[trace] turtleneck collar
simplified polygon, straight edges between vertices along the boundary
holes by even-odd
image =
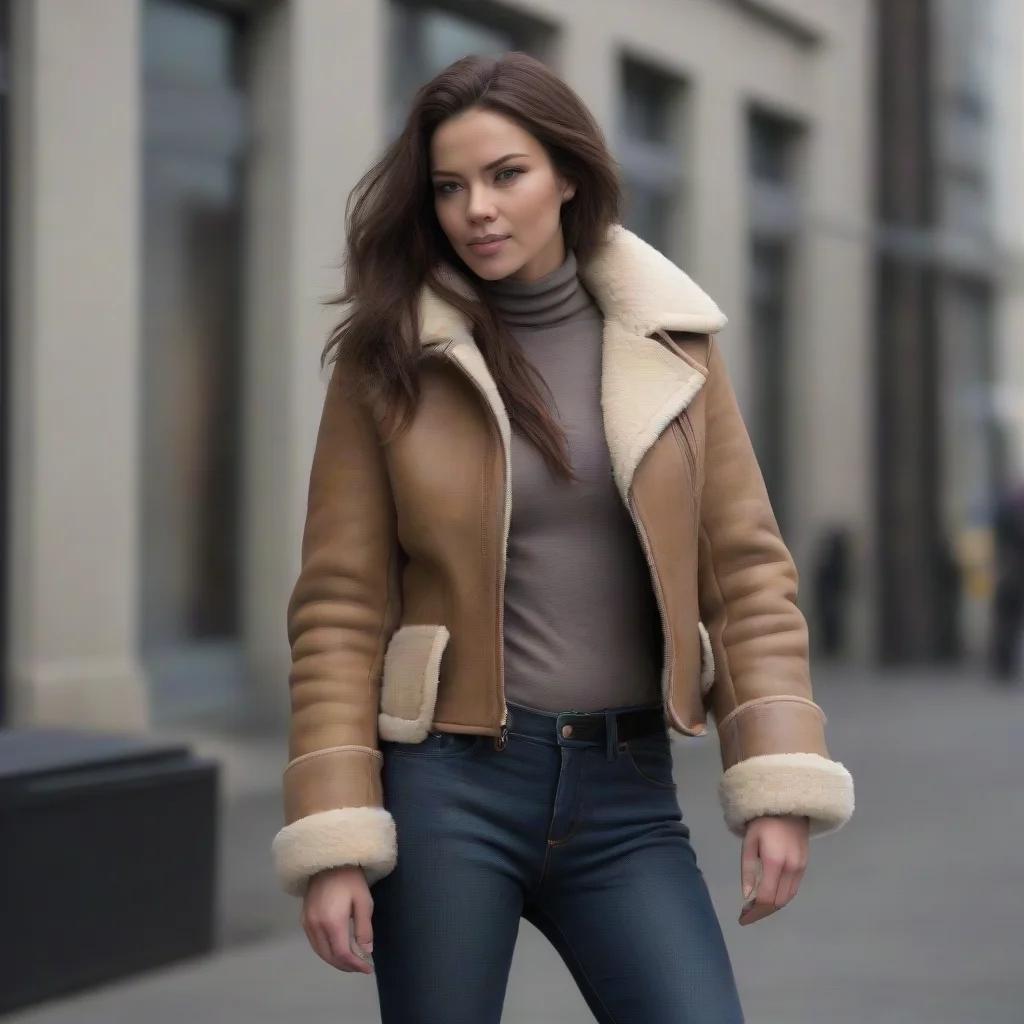
[[[579,280],[575,255],[570,251],[561,266],[541,279],[528,282],[511,279],[489,282],[486,286],[499,315],[509,326],[536,328],[549,327],[566,320],[592,305],[593,301]]]

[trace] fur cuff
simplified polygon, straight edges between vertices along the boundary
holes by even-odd
[[[851,818],[854,808],[854,789],[852,777],[843,766],[815,753],[758,755],[739,762],[725,772],[719,784],[719,795],[727,825],[734,834],[742,836],[749,821],[762,816],[800,815],[810,817],[812,835],[822,835],[837,831]]]
[[[397,843],[395,825],[391,815],[381,807],[350,807],[315,813],[299,819],[281,830],[274,839],[272,849],[278,880],[285,893],[303,897],[309,879],[324,870],[347,865],[361,865],[370,884],[389,874],[397,863]]]

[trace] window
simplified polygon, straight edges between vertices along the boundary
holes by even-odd
[[[984,239],[992,227],[992,208],[993,145],[991,113],[994,103],[992,20],[991,0],[974,0],[970,3],[942,0],[936,11],[936,47],[938,88],[935,119],[940,225],[951,231]]]
[[[789,182],[791,175],[792,142],[794,133],[793,127],[789,122],[765,113],[754,111],[749,117],[748,174],[756,181],[785,185]]]
[[[753,379],[755,383],[754,404],[751,431],[759,462],[776,515],[781,525],[785,520],[787,453],[787,377],[790,363],[789,354],[790,312],[789,303],[789,247],[783,242],[755,238],[751,242],[750,269],[750,305]]]
[[[682,186],[682,86],[677,80],[631,59],[625,59],[622,66],[618,135],[618,153],[627,191],[624,225],[670,258],[679,256],[679,217]]]
[[[396,0],[390,7],[389,69],[390,73],[389,105],[392,134],[399,134],[413,98],[420,87],[453,62],[469,54],[493,57],[512,51],[527,52],[542,58],[547,31],[543,26],[520,18],[511,19],[477,20],[432,4]]]
[[[0,0],[0,726],[5,720],[5,699],[8,663],[7,644],[8,614],[7,601],[8,589],[8,562],[9,454],[7,447],[11,435],[8,428],[9,406],[8,310],[7,265],[8,243],[9,133],[8,82],[9,74],[9,2]]]
[[[939,298],[941,312],[940,325],[945,364],[942,378],[946,390],[942,407],[946,424],[947,464],[956,526],[961,528],[985,521],[995,502],[999,467],[996,462],[997,440],[994,387],[995,337],[993,288],[986,282],[948,274],[943,280]]]
[[[788,382],[790,373],[793,318],[791,296],[795,243],[800,223],[800,200],[795,166],[800,135],[799,127],[792,122],[755,109],[748,117],[748,194],[751,231],[748,269],[751,328],[751,360],[754,385],[751,434],[776,516],[783,530],[787,521],[789,420]]]
[[[187,705],[200,693],[206,700],[241,676],[240,628],[241,294],[245,128],[245,98],[240,70],[241,25],[227,15],[173,0],[147,0],[144,10],[144,264],[143,271],[141,644],[153,685],[154,707],[159,715]]]

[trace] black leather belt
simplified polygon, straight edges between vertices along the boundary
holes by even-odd
[[[666,732],[666,724],[663,710],[656,708],[631,711],[598,713],[565,713],[558,716],[558,728],[562,738],[583,742],[590,742],[606,745],[609,738],[609,718],[614,724],[614,733],[618,743]]]

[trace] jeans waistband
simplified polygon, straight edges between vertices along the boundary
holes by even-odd
[[[610,728],[607,734],[598,740],[584,740],[573,737],[573,723],[580,718],[581,712],[549,712],[531,709],[508,703],[508,728],[510,736],[520,736],[555,745],[580,746],[604,746],[610,738],[614,742],[617,716],[627,713],[644,712],[662,713],[660,704],[646,704],[585,713],[588,718],[605,718]]]

